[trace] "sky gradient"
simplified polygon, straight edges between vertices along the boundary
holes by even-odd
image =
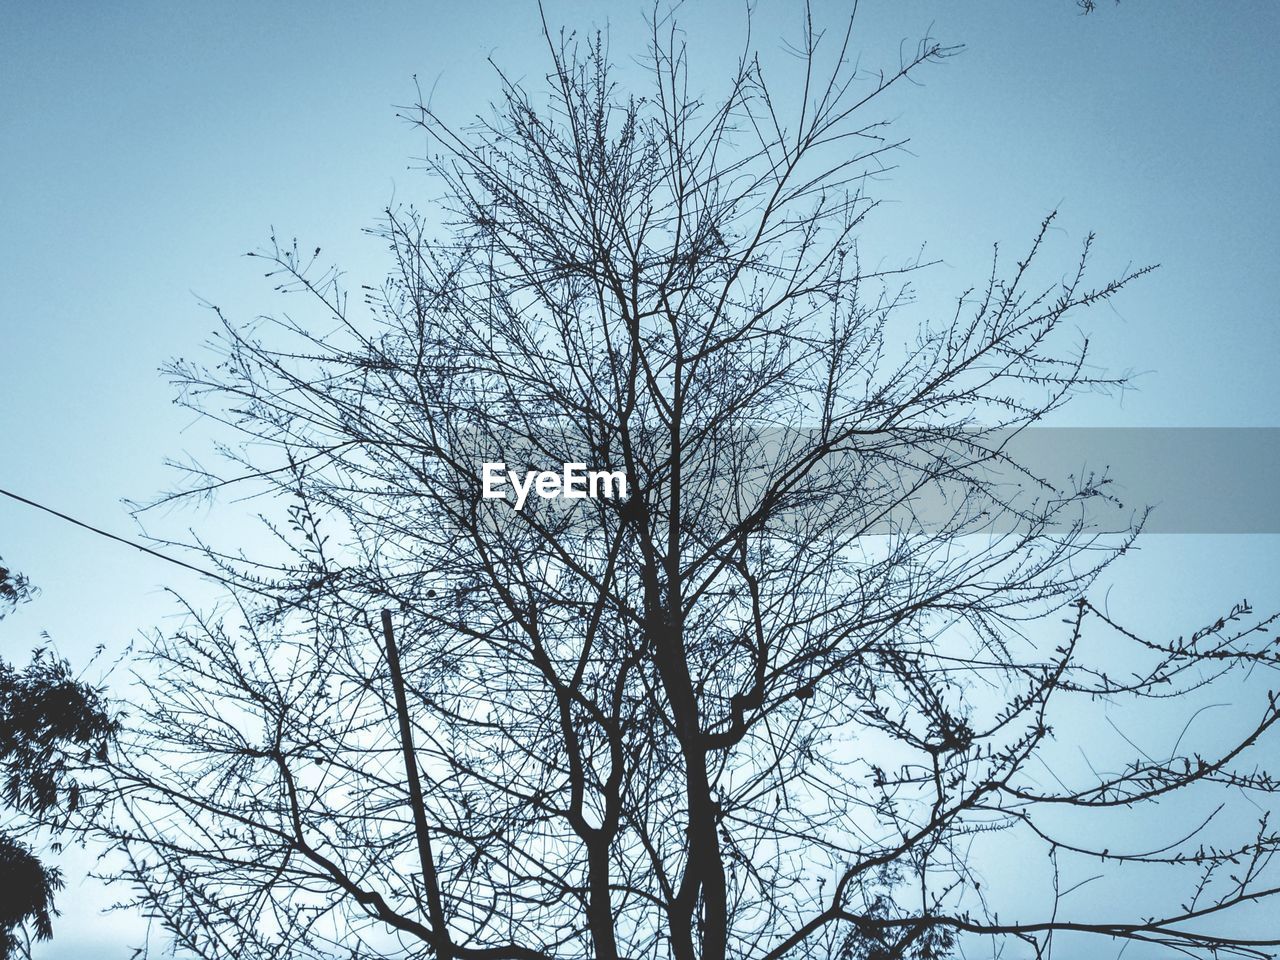
[[[175,482],[163,460],[208,452],[209,430],[180,408],[157,369],[171,357],[198,354],[215,321],[202,299],[243,318],[281,308],[256,262],[243,256],[277,231],[342,266],[352,284],[377,281],[388,265],[380,242],[361,233],[389,203],[431,204],[434,189],[411,164],[422,139],[395,111],[415,98],[414,75],[443,115],[463,123],[498,92],[489,58],[535,86],[547,66],[535,3],[222,4],[0,4],[0,279],[0,485],[122,535],[139,532],[121,500],[152,498]],[[920,75],[924,85],[893,94],[887,115],[910,146],[875,189],[886,202],[867,233],[892,261],[924,249],[941,263],[918,277],[922,308],[943,304],[987,273],[993,242],[1021,251],[1047,211],[1061,210],[1049,255],[1067,267],[1087,232],[1096,231],[1099,275],[1148,262],[1162,268],[1084,319],[1099,363],[1141,374],[1124,397],[1088,396],[1073,404],[1056,423],[1071,426],[1280,426],[1275,377],[1280,348],[1276,285],[1280,99],[1272,45],[1280,30],[1280,3],[1129,0],[1082,18],[1071,0],[968,3],[878,0],[861,5],[858,36],[864,67],[892,66],[924,34],[967,46],[963,53]],[[43,631],[79,666],[103,643],[106,664],[143,631],[172,624],[179,608],[167,588],[208,603],[216,593],[191,575],[0,498],[0,556],[42,588],[43,595],[0,625],[0,656],[21,661]],[[1263,609],[1280,606],[1280,537],[1164,536],[1150,539],[1116,574],[1115,604],[1161,628],[1196,621],[1244,596]],[[110,894],[71,875],[53,941],[36,956],[126,958],[142,927],[137,917],[96,918]],[[743,3],[709,0],[680,8],[696,82],[714,99],[743,39]],[[642,10],[635,3],[546,3],[548,22],[583,29],[607,26],[617,60],[642,52]],[[765,57],[781,58],[778,36],[797,34],[792,4],[761,2],[752,33]],[[148,532],[177,537],[209,520],[197,510],[148,517]],[[815,9],[834,24],[846,7],[822,0]]]

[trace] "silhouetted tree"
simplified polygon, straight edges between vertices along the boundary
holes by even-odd
[[[649,39],[649,86],[631,96],[615,85],[604,40],[546,35],[552,69],[541,97],[505,77],[494,114],[458,130],[423,103],[410,116],[428,135],[441,217],[392,209],[382,230],[395,263],[390,277],[350,300],[337,274],[289,243],[259,253],[283,292],[303,294],[314,312],[243,323],[222,315],[212,363],[178,362],[170,370],[186,401],[238,432],[230,471],[197,473],[191,498],[239,484],[289,508],[267,518],[287,554],[278,561],[204,549],[233,581],[235,606],[154,638],[150,687],[112,773],[118,798],[114,831],[142,906],[198,957],[438,956],[463,960],[943,957],[968,936],[1023,941],[1038,955],[1072,932],[1193,954],[1263,956],[1276,941],[1213,924],[1273,892],[1264,877],[1278,840],[1268,825],[1211,848],[1202,833],[1119,850],[1094,842],[1090,817],[1199,789],[1266,799],[1276,784],[1246,759],[1278,718],[1275,697],[1218,753],[1142,750],[1120,763],[1082,725],[1090,703],[1182,705],[1207,682],[1276,666],[1277,654],[1247,606],[1184,639],[1145,640],[1088,601],[1087,588],[1137,532],[1094,530],[1085,508],[1106,491],[1099,477],[1064,488],[1026,474],[1013,485],[1003,443],[1080,393],[1123,385],[1092,366],[1073,321],[1145,271],[1089,280],[1090,237],[1068,270],[1038,280],[1050,219],[1013,263],[1004,258],[941,319],[914,313],[909,279],[921,265],[868,254],[859,239],[876,202],[863,191],[901,145],[871,112],[883,93],[951,51],[929,40],[885,75],[855,73],[852,27],[824,38],[806,23],[792,98],[748,52],[716,105],[689,93],[681,35],[656,18]],[[1147,869],[1191,874],[1183,904],[1106,920],[1069,917],[1056,882],[1070,858],[1124,879]],[[480,464],[498,460],[520,470],[579,462],[627,474],[630,497],[512,504],[481,498]],[[1043,916],[1013,921],[980,881],[982,846],[1001,830],[1017,838],[1020,860],[1056,884]],[[1090,748],[1093,768],[1066,761],[1063,745]]]
[[[31,587],[28,579],[23,575],[7,568],[0,564],[0,618],[18,604],[29,600],[31,595]]]
[[[20,671],[0,659],[0,769],[3,773],[3,804],[11,814],[0,835],[0,958],[27,953],[26,926],[38,941],[51,938],[55,892],[64,885],[59,869],[42,864],[25,839],[57,813],[74,814],[79,809],[80,789],[75,773],[93,757],[99,764],[106,759],[104,750],[115,726],[98,691],[74,679],[67,662],[50,656],[46,649],[37,648],[30,663]],[[28,580],[0,564],[0,619],[34,593]]]

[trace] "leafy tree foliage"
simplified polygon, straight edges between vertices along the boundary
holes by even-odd
[[[27,945],[23,933],[28,925],[36,940],[51,938],[55,892],[64,885],[60,870],[42,863],[24,837],[61,815],[75,814],[80,806],[80,787],[75,774],[89,762],[104,763],[108,739],[117,730],[100,692],[75,679],[68,662],[51,656],[45,649],[37,649],[28,665],[20,670],[0,660],[0,770],[3,774],[2,802],[15,817],[0,833],[0,885],[6,892],[0,899],[0,959],[21,954]],[[30,599],[34,591],[26,578],[0,565],[0,619],[20,602]]]
[[[31,598],[31,587],[26,577],[7,568],[0,564],[0,617],[4,616],[6,606],[11,608]]]

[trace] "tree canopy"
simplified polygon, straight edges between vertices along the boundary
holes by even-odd
[[[1280,713],[1273,695],[1222,750],[1147,751],[1046,777],[1069,746],[1092,747],[1077,717],[1093,703],[1138,710],[1280,662],[1249,605],[1177,640],[1147,638],[1088,597],[1097,575],[1130,547],[1142,524],[1099,530],[1087,508],[1106,493],[1105,477],[1046,478],[1008,457],[1005,442],[1085,392],[1120,388],[1124,378],[1100,372],[1076,322],[1147,271],[1094,278],[1091,236],[1062,263],[1049,248],[1051,216],[940,315],[920,315],[912,298],[919,261],[888,262],[862,241],[879,204],[870,191],[901,145],[877,113],[883,94],[953,51],[930,39],[879,75],[856,70],[852,23],[824,33],[806,19],[792,84],[778,84],[749,49],[715,103],[691,95],[681,34],[653,18],[642,90],[618,85],[605,39],[547,31],[548,83],[535,91],[502,75],[493,114],[458,128],[422,102],[408,115],[430,138],[425,164],[441,197],[426,211],[389,209],[379,232],[390,252],[390,276],[352,291],[305,246],[275,239],[256,255],[295,306],[280,316],[244,321],[222,314],[209,361],[179,361],[169,370],[185,401],[225,426],[226,465],[199,469],[178,499],[235,490],[258,495],[280,558],[201,547],[234,586],[229,610],[200,612],[150,646],[154,678],[109,769],[116,802],[109,835],[127,855],[138,902],[197,957],[439,956],[445,959],[942,957],[968,937],[1023,941],[1040,956],[1056,934],[1153,944],[1194,955],[1266,956],[1275,939],[1221,931],[1212,921],[1272,894],[1267,866],[1278,842],[1265,817],[1229,844],[1197,848],[1197,832],[1119,851],[1092,842],[1090,820],[1197,789],[1267,801],[1276,782],[1250,763]],[[1059,909],[1058,864],[1070,858],[1105,872],[1160,870],[1187,878],[1187,896],[1135,917],[1076,918]],[[482,463],[537,469],[575,462],[626,473],[627,500],[531,501],[522,510],[481,496]],[[1042,916],[1016,921],[985,893],[977,851],[998,833],[1018,836],[1056,891]]]
[[[64,885],[60,870],[42,863],[26,840],[56,812],[75,813],[79,807],[80,787],[74,775],[91,761],[104,762],[106,745],[116,726],[99,691],[73,678],[69,663],[51,656],[45,648],[37,648],[29,664],[20,670],[0,659],[0,770],[4,775],[0,800],[11,815],[0,832],[0,885],[7,893],[0,901],[0,959],[19,955],[27,943],[22,934],[28,925],[36,940],[51,938],[55,893]],[[27,578],[0,565],[0,620],[18,604],[31,599],[34,591]]]

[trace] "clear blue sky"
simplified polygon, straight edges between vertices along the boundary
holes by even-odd
[[[359,233],[392,200],[429,202],[431,189],[409,163],[422,144],[392,107],[413,101],[415,73],[446,115],[465,121],[496,91],[490,55],[511,74],[536,80],[545,69],[534,3],[9,3],[0,9],[0,484],[123,534],[134,530],[121,498],[146,499],[170,485],[162,460],[208,449],[206,429],[178,408],[156,369],[168,358],[196,353],[213,323],[199,296],[242,316],[278,307],[254,262],[241,257],[276,231],[322,248],[358,282],[380,276],[382,247]],[[1060,256],[1095,229],[1102,268],[1157,261],[1164,267],[1116,304],[1087,318],[1098,358],[1115,368],[1149,371],[1125,401],[1089,396],[1060,422],[1079,425],[1280,426],[1276,396],[1280,90],[1274,60],[1280,5],[1271,1],[1131,0],[1081,18],[1071,0],[1005,0],[983,3],[864,0],[860,31],[865,64],[895,64],[900,43],[925,33],[968,45],[966,53],[923,75],[926,85],[892,101],[893,115],[912,147],[879,194],[889,200],[876,231],[894,256],[926,242],[943,264],[920,279],[926,297],[949,297],[982,276],[993,240],[1019,247],[1050,208],[1061,208]],[[97,642],[118,653],[140,630],[169,623],[175,608],[162,586],[210,597],[192,577],[9,502],[0,502],[0,554],[43,587],[43,596],[0,627],[2,655],[20,660],[46,628],[63,652],[82,663]],[[1155,539],[1120,572],[1132,610],[1168,624],[1198,619],[1240,595],[1276,607],[1279,537],[1168,537]],[[44,958],[80,956],[91,939],[100,958],[127,957],[139,922],[121,917],[93,934],[101,891],[71,879],[54,943],[37,953]],[[740,41],[742,2],[690,0],[682,12],[696,75],[711,96]],[[640,4],[547,2],[549,21],[580,27],[609,26],[620,57],[639,51]],[[779,30],[796,35],[791,3],[761,1],[754,33],[767,55],[777,56]],[[177,534],[206,518],[179,512],[154,522]],[[838,16],[845,5],[818,0],[819,15]]]

